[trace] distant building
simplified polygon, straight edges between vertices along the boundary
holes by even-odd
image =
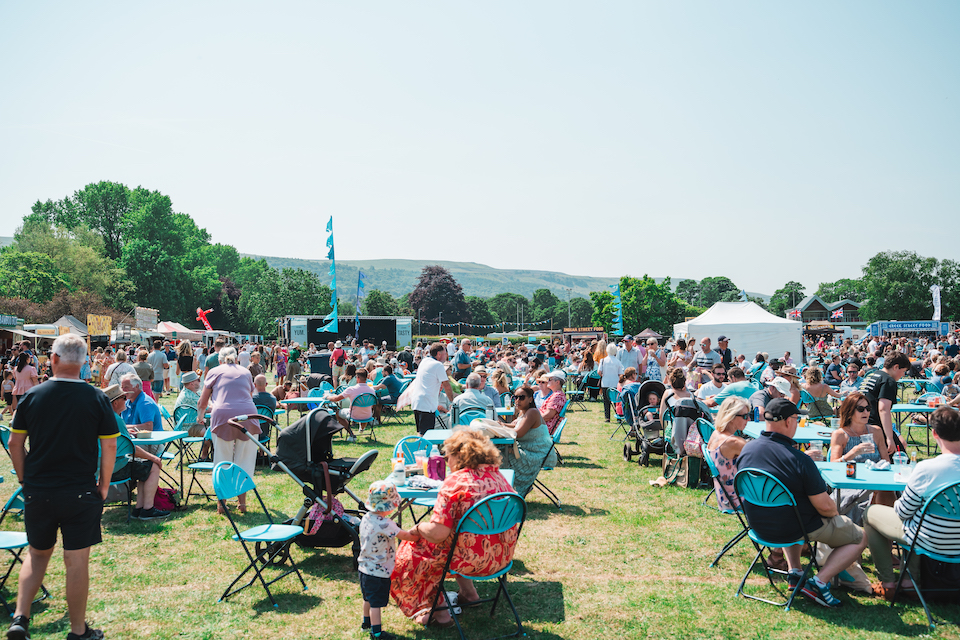
[[[813,323],[820,325],[827,324],[848,326],[854,329],[866,329],[867,323],[861,319],[860,310],[862,304],[848,299],[843,299],[833,303],[828,303],[816,295],[806,296],[795,308],[785,311],[785,317],[803,322],[806,325]]]

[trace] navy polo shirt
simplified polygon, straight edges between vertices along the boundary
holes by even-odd
[[[743,448],[736,462],[738,469],[755,468],[768,472],[781,481],[794,496],[803,526],[809,534],[823,526],[822,517],[807,497],[827,492],[827,488],[814,462],[810,457],[796,449],[794,440],[779,433],[764,431],[759,438],[748,442]],[[788,506],[771,508],[756,507],[744,501],[743,507],[752,528],[764,539],[774,542],[794,541],[801,538],[802,534],[792,508]]]

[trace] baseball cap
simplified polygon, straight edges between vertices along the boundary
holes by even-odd
[[[544,377],[549,378],[555,378],[565,382],[566,376],[561,370],[556,370],[549,373]]]
[[[808,411],[798,409],[796,405],[789,400],[782,398],[771,400],[766,406],[764,412],[764,420],[772,422],[785,420],[794,415],[806,415]]]
[[[789,396],[791,391],[791,383],[784,378],[780,377],[776,377],[766,384],[775,388],[784,396]]]
[[[629,340],[633,340],[633,336],[630,334],[628,334],[623,337],[623,341]]]
[[[728,341],[728,339],[725,335],[721,335],[718,339],[718,342]]]

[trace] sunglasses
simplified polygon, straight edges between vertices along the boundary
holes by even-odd
[[[714,375],[714,377],[726,377],[726,373],[722,372],[716,372],[712,375]]]
[[[749,413],[741,413],[743,414],[738,414],[735,416],[749,421],[753,414]]]
[[[857,405],[855,408],[858,413],[862,413],[870,410],[868,405]]]
[[[519,395],[515,395],[512,397],[516,400],[523,400],[527,398],[527,396],[523,394],[517,394]]]

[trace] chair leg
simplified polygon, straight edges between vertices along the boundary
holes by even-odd
[[[517,631],[509,636],[502,636],[505,637],[518,636],[523,635],[523,630],[521,620],[508,591],[506,587],[506,575],[499,576],[500,590],[505,596],[513,614],[517,625]],[[491,610],[491,617],[493,617],[499,595],[499,590],[498,592],[497,599],[495,599],[493,607]]]
[[[541,481],[538,479],[534,481],[533,487],[538,489],[544,495],[559,509],[562,509],[558,496]]]
[[[708,504],[709,498],[716,493],[716,488],[712,487],[705,498],[701,504],[705,507],[715,510],[719,511],[719,506],[715,506]]]
[[[709,568],[715,567],[721,558],[745,537],[748,533],[747,529],[743,529],[726,543],[714,560],[710,563]]]

